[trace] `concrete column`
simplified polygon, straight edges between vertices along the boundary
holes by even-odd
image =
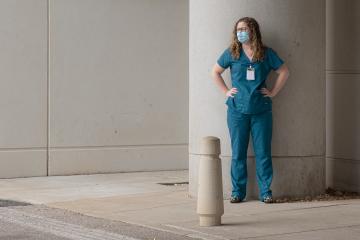
[[[347,0],[343,1],[329,0],[326,3],[326,42],[326,87],[326,120],[326,134],[327,132],[326,145],[327,186],[350,191],[356,191],[360,192],[360,150],[359,146],[360,138],[360,99],[359,95],[360,87],[360,47],[358,43],[360,42],[360,2],[356,0]]]
[[[280,94],[273,99],[273,113],[274,121],[273,144],[272,149],[274,173],[272,188],[274,196],[291,196],[314,195],[324,191],[325,185],[325,11],[325,1],[316,1],[258,0],[254,1],[238,0],[217,1],[213,0],[190,1],[189,66],[190,89],[189,120],[189,149],[190,195],[196,196],[199,155],[199,140],[204,136],[209,135],[218,136],[221,140],[224,192],[224,197],[228,198],[231,193],[230,171],[231,155],[230,139],[226,121],[226,112],[225,97],[216,86],[210,76],[210,70],[222,52],[230,43],[231,32],[234,24],[239,17],[250,16],[258,20],[261,28],[264,43],[275,49],[288,65],[291,71],[291,76],[286,86]],[[247,199],[258,198],[258,190],[255,178],[255,167],[253,151],[250,138],[248,165],[248,184]],[[230,88],[229,70],[224,75]],[[274,73],[268,83],[273,85]]]

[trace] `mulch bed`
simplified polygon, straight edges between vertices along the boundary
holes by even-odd
[[[324,194],[321,194],[317,196],[293,197],[288,197],[278,198],[274,199],[274,203],[278,203],[297,202],[301,202],[320,201],[328,201],[339,200],[356,199],[360,199],[360,193],[356,192],[350,192],[338,190],[331,188],[327,188]]]

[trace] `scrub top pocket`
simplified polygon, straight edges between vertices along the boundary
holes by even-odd
[[[232,64],[231,69],[231,74],[232,82],[238,82],[246,78],[246,67],[243,63],[239,62],[236,62]]]

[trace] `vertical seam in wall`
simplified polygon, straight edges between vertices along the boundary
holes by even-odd
[[[49,122],[50,116],[49,118],[50,113],[49,108],[49,96],[50,94],[49,81],[50,83],[49,79],[50,73],[49,75],[50,67],[50,12],[49,14],[50,9],[49,4],[50,6],[50,0],[47,0],[47,121],[46,132],[47,130],[46,145],[46,175],[49,176],[49,130]]]

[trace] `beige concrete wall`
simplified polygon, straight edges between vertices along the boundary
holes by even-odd
[[[0,96],[4,107],[0,125],[1,129],[0,154],[0,177],[10,177],[44,175],[53,175],[129,171],[184,169],[188,166],[188,1],[184,0],[126,0],[119,1],[105,0],[100,1],[94,0],[9,0],[0,2],[1,49],[2,85]],[[48,164],[46,156],[48,148],[49,152]]]
[[[175,0],[136,1],[128,0],[117,1],[77,0],[52,0],[50,6],[50,141],[49,174],[60,174],[177,169],[187,168],[188,124],[188,2]]]
[[[327,96],[326,113],[326,130],[327,134],[326,143],[327,186],[350,191],[355,191],[360,192],[360,98],[359,94],[360,88],[360,48],[359,44],[360,40],[360,2],[356,0],[347,0],[341,1],[331,0],[327,0],[326,13],[327,36],[326,51],[327,56],[326,61],[326,82],[327,86],[326,91]]]
[[[195,197],[197,190],[197,177],[199,153],[199,144],[202,137],[212,135],[219,137],[222,142],[222,151],[224,191],[225,197],[229,197],[231,191],[230,176],[231,147],[229,135],[226,123],[226,98],[216,86],[210,76],[210,70],[222,52],[230,43],[231,31],[236,20],[244,16],[251,16],[257,19],[260,25],[264,42],[276,50],[289,66],[291,72],[291,76],[282,92],[273,99],[273,110],[274,126],[272,151],[273,155],[274,176],[272,188],[274,196],[314,195],[324,191],[325,187],[325,39],[325,1],[315,1],[259,0],[255,1],[237,0],[217,1],[200,0],[190,2],[190,100],[189,147],[190,193]],[[258,193],[255,175],[254,154],[250,143],[249,148],[248,171],[249,176],[248,187],[248,198],[256,198]],[[231,86],[228,71],[225,78],[229,87]],[[273,75],[269,81],[270,87],[273,83]]]
[[[47,122],[47,7],[46,0],[34,0],[30,1],[22,0],[1,0],[0,5],[0,80],[1,84],[0,91],[1,114],[0,121],[0,177],[4,178],[20,176],[41,176],[46,175]]]

